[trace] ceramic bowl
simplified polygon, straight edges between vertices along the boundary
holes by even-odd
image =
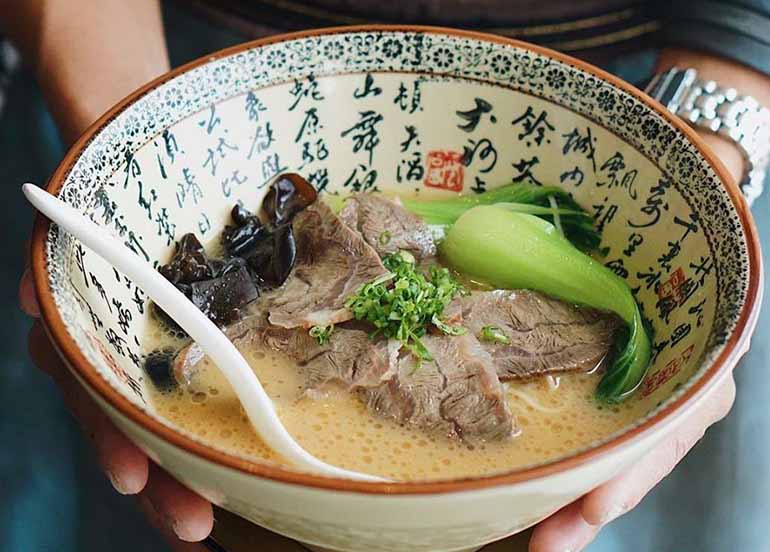
[[[472,549],[530,526],[632,464],[674,430],[679,420],[714,389],[747,350],[759,303],[762,275],[757,237],[746,204],[721,165],[687,127],[630,85],[582,62],[539,47],[487,35],[443,29],[408,27],[368,27],[316,31],[275,37],[228,49],[173,71],[132,94],[91,127],[67,155],[47,188],[124,240],[127,251],[155,264],[168,260],[175,238],[192,231],[205,241],[220,233],[230,208],[238,199],[254,206],[271,176],[286,169],[302,173],[323,193],[382,191],[438,195],[480,193],[510,181],[561,185],[594,214],[603,231],[607,265],[628,282],[653,325],[655,360],[635,399],[645,401],[650,414],[605,441],[552,462],[487,477],[462,480],[384,484],[351,482],[296,472],[234,456],[203,443],[157,415],[145,395],[149,381],[142,372],[143,337],[148,321],[148,299],[136,286],[56,227],[38,219],[34,239],[34,272],[44,323],[70,369],[114,422],[156,462],[207,499],[258,524],[311,545],[346,551],[424,551]]]

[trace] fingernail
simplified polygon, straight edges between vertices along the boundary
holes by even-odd
[[[184,535],[183,526],[180,525],[178,521],[162,509],[158,507],[153,499],[148,497],[147,501],[155,513],[159,522],[164,526],[172,531],[180,540],[187,540]]]
[[[625,506],[621,504],[618,504],[605,511],[600,520],[600,524],[603,525],[609,523],[617,518],[626,512]]]
[[[196,542],[200,540],[200,536],[198,536],[186,526],[186,524],[181,523],[167,515],[165,519],[171,529],[180,540],[187,542]]]
[[[118,476],[112,472],[108,472],[107,474],[110,481],[115,490],[122,495],[128,495],[129,493],[125,486],[123,484]]]
[[[190,540],[183,530],[184,529],[176,520],[169,516],[165,516],[164,520],[172,530],[177,537],[181,540],[186,541],[190,541]]]

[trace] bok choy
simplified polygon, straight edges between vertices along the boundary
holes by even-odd
[[[576,248],[552,223],[537,216],[538,212],[509,206],[511,197],[504,198],[501,205],[478,205],[479,198],[500,192],[494,191],[484,195],[472,197],[464,202],[405,202],[406,207],[423,216],[427,222],[435,222],[440,219],[450,226],[440,247],[441,257],[453,268],[475,279],[498,287],[512,289],[524,288],[539,291],[568,302],[615,313],[625,322],[626,328],[617,341],[617,350],[597,389],[598,398],[608,401],[622,400],[637,388],[645,374],[651,359],[650,341],[638,306],[627,284],[610,270]],[[560,217],[562,228],[573,211],[582,212],[575,203],[564,206],[570,212]]]
[[[420,217],[429,225],[447,227],[454,223],[464,212],[475,206],[492,204],[504,206],[509,210],[536,215],[561,227],[565,236],[580,250],[588,252],[598,250],[602,236],[595,229],[592,217],[581,208],[567,192],[555,186],[542,186],[520,183],[512,183],[488,191],[483,194],[463,195],[441,200],[427,200],[405,197],[399,199],[407,209]]]

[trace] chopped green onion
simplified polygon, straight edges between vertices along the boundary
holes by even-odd
[[[467,331],[466,327],[458,326],[454,326],[450,325],[438,318],[435,314],[432,318],[432,322],[439,330],[448,335],[456,336],[460,335],[464,335]]]
[[[431,324],[451,335],[458,335],[462,330],[446,324],[440,319],[445,307],[457,296],[465,292],[445,267],[430,266],[426,275],[417,269],[414,256],[404,250],[384,257],[383,262],[390,274],[363,285],[357,293],[346,300],[345,305],[357,320],[365,320],[375,327],[373,335],[381,335],[388,339],[396,339],[415,355],[420,363],[424,360],[432,360],[431,356],[421,340]]]
[[[488,325],[482,328],[479,336],[478,336],[481,341],[492,342],[504,344],[510,344],[510,339],[503,332],[498,326]]]
[[[390,242],[391,238],[391,232],[387,230],[386,230],[381,233],[379,237],[379,241],[380,245],[386,245]]]
[[[322,326],[317,325],[310,328],[309,333],[310,336],[316,339],[319,345],[324,345],[328,343],[331,337],[331,335],[334,329],[334,324],[330,325]]]

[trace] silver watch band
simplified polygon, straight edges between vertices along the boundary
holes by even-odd
[[[760,105],[753,97],[741,95],[733,88],[722,88],[716,82],[699,79],[696,70],[672,68],[653,77],[645,89],[648,94],[695,127],[722,135],[733,141],[740,149],[747,164],[747,170],[740,184],[750,206],[762,192],[770,158],[770,109]]]

